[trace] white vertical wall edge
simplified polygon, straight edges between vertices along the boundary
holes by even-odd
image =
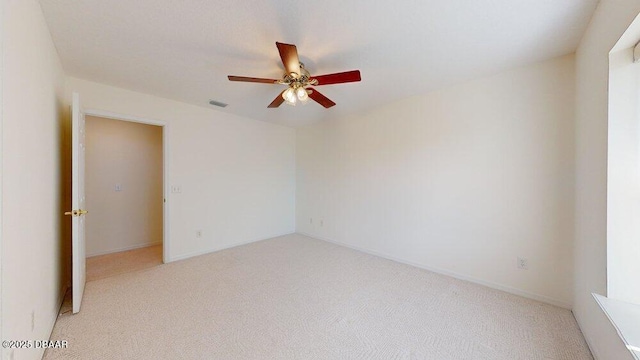
[[[164,121],[145,118],[92,109],[85,109],[85,115],[105,118],[114,120],[125,121],[158,126],[163,128],[162,136],[163,144],[163,230],[163,263],[174,261],[170,254],[170,240],[169,236],[170,218],[169,209],[167,205],[168,197],[170,193],[167,175],[169,168],[169,130],[170,132],[169,124]]]
[[[3,176],[2,172],[3,166],[2,158],[3,150],[3,134],[2,130],[4,117],[3,116],[4,111],[3,108],[3,80],[4,76],[3,72],[4,42],[4,30],[3,20],[4,6],[5,2],[2,0],[0,2],[0,319],[4,319],[4,315],[2,311],[3,296],[2,287],[2,244],[2,209],[3,205],[2,196],[3,191],[2,182]],[[4,340],[3,333],[3,327],[0,321],[0,340]],[[0,357],[3,357],[3,349],[0,349]]]

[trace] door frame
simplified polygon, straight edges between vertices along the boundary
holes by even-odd
[[[162,127],[163,167],[163,173],[162,177],[163,183],[163,237],[162,241],[163,251],[163,263],[167,263],[171,262],[170,250],[169,227],[169,210],[167,206],[168,196],[170,192],[168,183],[169,155],[169,124],[165,121],[120,114],[101,110],[89,109],[84,109],[85,116],[93,116],[113,120],[130,122],[158,126]]]

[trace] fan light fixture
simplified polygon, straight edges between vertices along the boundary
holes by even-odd
[[[295,106],[298,101],[304,104],[308,101],[310,91],[305,88],[310,85],[316,85],[317,83],[316,79],[311,79],[308,71],[304,67],[304,63],[299,63],[301,74],[295,73],[291,73],[284,76],[282,80],[278,81],[281,84],[290,86],[282,93],[282,97],[288,105]]]
[[[295,106],[299,100],[303,104],[307,102],[309,98],[307,90],[301,86],[296,86],[293,84],[281,94],[286,103],[290,105]]]

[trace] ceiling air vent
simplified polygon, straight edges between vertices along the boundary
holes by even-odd
[[[224,107],[223,108],[227,106],[229,104],[223,103],[215,100],[211,100],[210,99],[209,104],[220,107]]]

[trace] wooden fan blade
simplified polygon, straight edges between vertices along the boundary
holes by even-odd
[[[308,89],[312,91],[307,95],[312,99],[320,104],[326,108],[329,108],[336,105],[334,102],[314,89]]]
[[[284,91],[280,93],[268,106],[268,108],[277,108],[284,102],[284,98],[282,96],[282,95],[284,92]],[[286,89],[285,90],[286,92]]]
[[[228,78],[230,81],[249,82],[258,83],[277,84],[279,80],[271,79],[259,78],[249,77],[235,76],[229,75]]]
[[[316,79],[319,83],[315,86],[326,85],[344,83],[361,81],[361,76],[359,70],[349,71],[345,72],[329,74],[317,76],[312,77],[312,79]]]
[[[297,49],[295,45],[276,42],[277,47],[279,51],[280,55],[282,61],[287,74],[295,73],[296,78],[301,74],[299,57],[298,56]]]

